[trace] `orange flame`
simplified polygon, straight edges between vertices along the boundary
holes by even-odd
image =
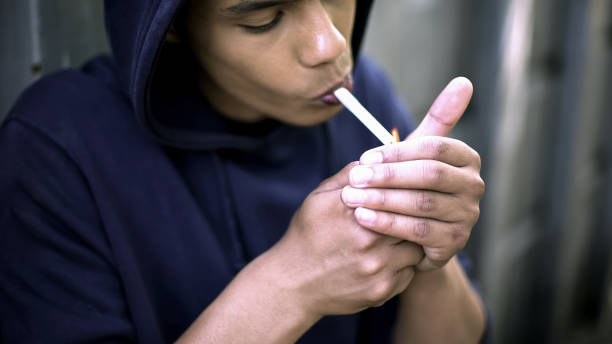
[[[400,138],[398,129],[397,128],[393,128],[391,132],[392,136],[393,134],[394,142],[400,142]]]

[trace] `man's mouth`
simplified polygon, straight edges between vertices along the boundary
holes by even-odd
[[[353,90],[353,80],[351,75],[349,74],[345,79],[337,83],[326,91],[316,99],[318,101],[328,105],[336,105],[340,104],[339,100],[336,97],[333,92],[338,88],[343,87],[347,89],[352,92]]]

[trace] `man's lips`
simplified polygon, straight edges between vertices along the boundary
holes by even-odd
[[[351,92],[353,91],[353,81],[351,76],[349,75],[342,81],[336,84],[323,93],[323,94],[316,98],[317,100],[329,105],[336,105],[340,103],[333,93],[337,88],[343,87],[347,89]]]

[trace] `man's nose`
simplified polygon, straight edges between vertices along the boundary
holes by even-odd
[[[347,41],[340,31],[335,26],[327,11],[321,3],[317,1],[306,10],[303,19],[303,24],[300,37],[296,42],[298,49],[299,59],[301,64],[307,67],[315,67],[319,65],[334,61],[346,51],[347,47]]]

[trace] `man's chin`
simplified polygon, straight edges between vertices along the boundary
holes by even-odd
[[[314,109],[295,115],[290,118],[280,119],[280,121],[293,125],[298,126],[313,126],[321,124],[329,120],[338,114],[339,114],[343,107],[340,103],[336,105],[332,105],[318,106]]]

